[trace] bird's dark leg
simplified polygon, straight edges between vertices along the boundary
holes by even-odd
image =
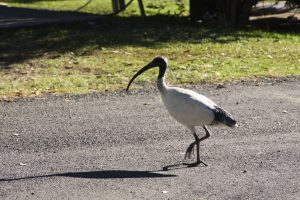
[[[196,135],[196,133],[193,134],[195,138],[195,141],[189,145],[189,147],[187,149],[185,156],[185,158],[190,158],[193,151],[195,145],[196,145],[197,155],[197,161],[194,163],[189,163],[191,164],[185,163],[182,164],[189,166],[190,167],[198,166],[201,162],[202,163],[206,166],[208,165],[204,163],[204,162],[200,160],[200,142],[210,137],[210,133],[205,126],[203,126],[204,130],[205,130],[206,134],[204,137],[200,138]]]
[[[195,145],[198,146],[197,143],[198,145],[200,140],[196,133],[193,133],[195,140],[195,141],[190,144],[186,151],[185,155],[185,159],[187,158],[191,158],[191,154],[194,153],[194,147]]]

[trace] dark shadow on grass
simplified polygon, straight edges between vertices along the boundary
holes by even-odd
[[[22,180],[33,179],[41,178],[56,177],[68,177],[75,178],[96,179],[117,179],[138,178],[159,178],[176,177],[176,175],[170,174],[165,174],[157,172],[147,171],[139,171],[119,170],[106,170],[102,171],[98,171],[78,172],[72,172],[53,174],[35,176],[31,176],[15,178],[4,178],[0,179],[0,182],[5,182]]]
[[[176,42],[197,43],[209,42],[216,43],[228,43],[237,41],[246,38],[260,38],[262,33],[251,30],[240,30],[219,28],[205,27],[200,24],[190,22],[186,17],[176,17],[165,15],[159,15],[157,16],[150,16],[145,18],[139,17],[107,17],[91,21],[87,20],[79,22],[72,22],[61,24],[51,24],[28,28],[10,29],[4,31],[0,31],[0,70],[11,67],[12,64],[21,63],[29,59],[38,58],[45,56],[49,59],[56,58],[62,56],[67,52],[72,52],[76,55],[88,55],[91,51],[104,49],[107,47],[112,47],[116,48],[126,46],[158,47],[164,43]]]
[[[57,58],[67,52],[73,52],[79,55],[87,55],[94,50],[99,50],[108,47],[135,46],[152,47],[159,47],[162,43],[171,42],[178,42],[199,43],[209,41],[217,43],[226,43],[236,41],[243,37],[259,37],[256,33],[244,31],[240,31],[228,29],[206,28],[199,24],[192,23],[186,17],[175,17],[164,15],[159,16],[151,16],[146,18],[138,17],[107,17],[92,21],[88,20],[79,22],[56,24],[41,25],[37,27],[12,29],[8,29],[4,31],[0,31],[0,70],[4,68],[9,68],[11,64],[21,63],[29,59],[38,58],[47,54]]]
[[[271,17],[253,20],[251,22],[251,26],[264,30],[275,32],[292,32],[296,34],[298,33],[299,35],[300,31],[300,19],[298,19],[298,20],[292,17],[292,15],[289,17],[283,18],[275,17]]]
[[[90,17],[94,16],[95,17],[100,16],[94,14],[88,13],[84,13],[73,11],[64,10],[58,11],[43,9],[22,8],[14,7],[0,6],[0,28],[9,28],[30,27],[31,25],[40,24],[42,24],[38,22],[48,22],[44,20],[50,20],[50,19],[64,22],[65,21],[71,20],[80,17]],[[28,3],[33,3],[31,2],[25,2]]]

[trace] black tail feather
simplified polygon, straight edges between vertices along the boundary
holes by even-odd
[[[230,113],[226,112],[225,110],[221,108],[216,106],[214,110],[213,108],[214,115],[215,113],[215,118],[212,124],[216,124],[220,122],[226,125],[231,127],[236,125],[236,120],[234,120]]]

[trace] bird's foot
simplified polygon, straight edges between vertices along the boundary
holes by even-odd
[[[200,160],[198,163],[198,161],[193,163],[180,162],[180,163],[169,165],[162,167],[162,171],[166,171],[178,169],[187,168],[196,167],[200,165],[201,163],[205,166],[207,166],[207,164]]]
[[[185,163],[185,162],[181,164],[184,165],[188,167],[196,167],[200,165],[201,163],[205,166],[209,166],[207,164],[200,160],[198,161],[197,161],[193,163]]]
[[[177,163],[175,164],[169,165],[162,167],[162,171],[167,171],[171,169],[176,169],[181,168],[179,167],[183,164],[181,163]]]

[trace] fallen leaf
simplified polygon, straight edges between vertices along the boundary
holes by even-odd
[[[126,63],[123,65],[128,66],[134,65],[131,63]]]
[[[84,67],[83,69],[82,67],[82,71],[86,73],[90,73],[91,72],[91,68]]]
[[[218,84],[216,88],[217,89],[227,88],[226,87],[226,86],[222,84]]]
[[[6,96],[2,96],[2,100],[5,102],[11,102],[14,101],[10,98]]]
[[[73,69],[73,66],[65,66],[65,69]]]
[[[16,96],[22,96],[23,92],[21,91],[17,91],[15,92]]]

